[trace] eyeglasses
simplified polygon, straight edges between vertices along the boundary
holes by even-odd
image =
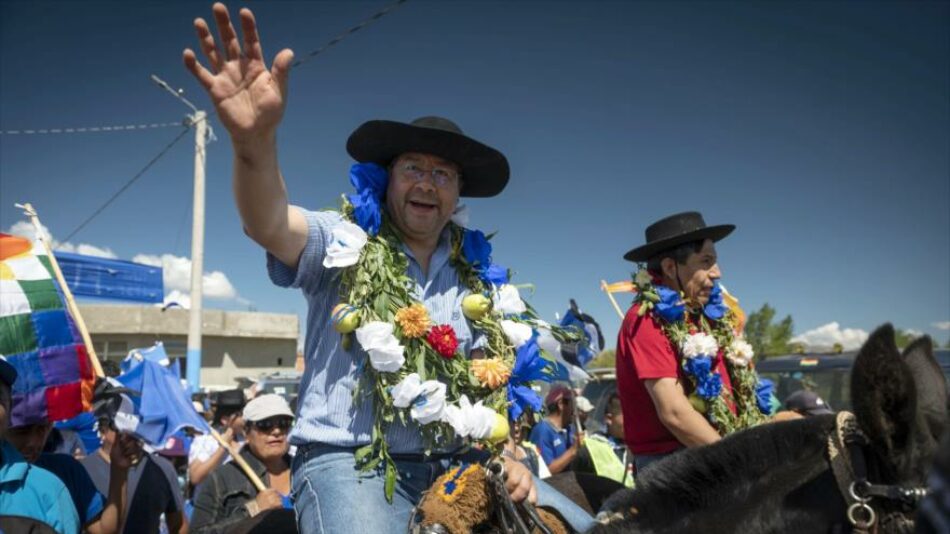
[[[417,164],[413,162],[405,162],[395,166],[401,175],[412,180],[414,182],[421,182],[426,175],[431,175],[433,181],[438,187],[442,188],[452,183],[456,183],[460,176],[460,174],[454,170],[440,167],[436,167],[430,170],[423,169]]]
[[[286,432],[292,427],[294,421],[290,418],[284,417],[280,417],[276,418],[270,418],[253,422],[254,429],[264,433],[270,433],[275,427],[280,429],[281,431]]]

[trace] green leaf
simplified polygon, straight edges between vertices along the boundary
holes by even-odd
[[[385,496],[388,502],[392,503],[396,480],[397,472],[394,463],[391,459],[388,459],[386,463],[385,490]]]
[[[373,447],[372,443],[367,445],[359,448],[355,453],[355,459],[357,464],[361,464],[366,461],[366,457],[373,452]]]

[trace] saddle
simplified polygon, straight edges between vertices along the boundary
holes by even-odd
[[[534,506],[526,502],[514,504],[505,488],[504,464],[496,459],[485,466],[478,464],[465,464],[449,470],[436,480],[413,511],[408,530],[413,534],[459,534],[482,533],[524,534],[569,534],[572,530],[556,511]]]

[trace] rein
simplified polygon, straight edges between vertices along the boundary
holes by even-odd
[[[878,516],[871,504],[872,499],[886,500],[899,503],[904,512],[912,512],[927,493],[927,489],[923,487],[906,487],[895,485],[874,484],[868,480],[865,450],[869,442],[865,434],[861,431],[853,414],[849,412],[838,412],[836,419],[835,430],[828,436],[828,455],[838,487],[848,506],[847,513],[848,520],[855,532],[864,533],[877,532]],[[893,520],[913,526],[913,522],[903,514]]]

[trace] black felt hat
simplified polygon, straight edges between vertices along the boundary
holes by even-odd
[[[634,262],[645,262],[658,253],[689,242],[710,239],[715,242],[724,238],[734,230],[735,226],[730,224],[711,226],[707,226],[700,212],[684,212],[666,217],[648,226],[645,232],[646,244],[633,249],[624,255],[624,259]]]
[[[216,406],[219,408],[243,408],[246,404],[246,399],[243,391],[239,389],[219,391],[215,399]]]
[[[368,121],[357,128],[348,139],[346,147],[351,157],[362,163],[373,162],[385,167],[400,154],[411,152],[431,154],[452,162],[460,167],[463,181],[460,196],[469,197],[490,197],[499,194],[509,181],[509,165],[504,155],[497,150],[466,136],[454,122],[441,117],[430,116],[416,119],[409,124],[394,121],[378,120]]]

